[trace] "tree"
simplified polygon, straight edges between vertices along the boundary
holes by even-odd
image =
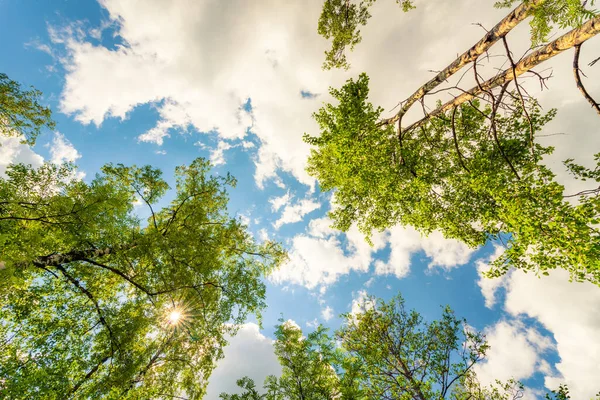
[[[336,347],[332,336],[328,335],[327,331],[324,327],[320,326],[305,337],[301,329],[294,322],[280,320],[280,324],[276,326],[274,347],[274,351],[282,367],[282,373],[280,377],[270,376],[266,378],[263,386],[266,392],[261,395],[256,391],[254,382],[248,376],[238,380],[237,384],[243,391],[241,395],[221,393],[220,397],[225,400],[259,399],[272,400],[307,400],[360,399],[356,395],[357,391],[355,377],[348,362],[349,358],[345,357]]]
[[[435,400],[449,399],[456,400],[516,400],[523,397],[525,389],[521,383],[511,380],[486,386],[478,381],[473,367],[483,360],[489,347],[483,335],[467,325],[465,321],[456,317],[449,307],[444,308],[440,319],[428,322],[415,310],[406,310],[404,300],[400,295],[388,301],[367,297],[356,314],[344,314],[345,322],[333,337],[320,325],[314,332],[304,337],[300,328],[288,321],[277,326],[274,348],[282,367],[282,378],[268,377],[265,381],[266,394],[259,394],[253,381],[246,377],[236,383],[244,391],[240,394],[220,394],[223,400],[266,400],[331,399],[357,400],[370,399]],[[560,393],[564,393],[567,387],[561,387]]]
[[[0,179],[0,364],[0,393],[5,397],[15,399],[115,398],[136,399],[163,398],[201,398],[215,361],[221,357],[226,335],[232,334],[249,313],[259,314],[265,306],[265,286],[262,279],[286,257],[279,245],[269,242],[257,243],[241,223],[227,214],[227,186],[235,185],[234,177],[209,177],[210,164],[197,158],[191,165],[176,168],[176,193],[170,202],[161,199],[169,188],[157,169],[109,164],[89,183],[72,179],[73,166],[45,164],[37,169],[21,165],[9,166],[6,177]],[[140,221],[134,209],[138,203],[146,205],[150,215],[147,221]],[[166,205],[158,210],[158,201]]]
[[[267,380],[266,388],[280,398],[284,398],[304,400],[333,399],[337,393],[337,376],[333,367],[335,356],[334,346],[325,328],[320,326],[304,339],[300,327],[289,321],[281,321],[275,332],[276,340],[274,344],[274,350],[282,366],[282,375],[278,378],[272,377]]]
[[[33,145],[41,130],[44,126],[52,130],[55,125],[51,118],[51,109],[40,104],[41,92],[33,88],[29,90],[23,90],[20,84],[12,80],[5,73],[0,73],[0,135],[10,137],[23,137],[23,143]]]
[[[439,229],[447,238],[457,239],[476,247],[491,239],[506,241],[507,251],[493,263],[489,276],[499,276],[513,267],[541,274],[558,267],[568,269],[572,279],[600,284],[600,240],[595,226],[600,216],[600,204],[597,198],[600,168],[586,169],[569,160],[564,162],[576,179],[595,181],[594,186],[577,194],[566,194],[550,170],[540,163],[553,149],[535,143],[536,134],[555,116],[555,110],[542,114],[540,107],[520,84],[517,78],[528,71],[539,77],[543,85],[546,78],[530,70],[536,65],[571,47],[576,47],[574,72],[579,86],[578,59],[580,47],[586,40],[600,32],[600,19],[582,5],[569,7],[570,0],[543,2],[532,0],[518,6],[478,42],[400,104],[398,112],[389,118],[382,118],[383,110],[368,101],[368,77],[362,73],[357,80],[348,80],[342,88],[329,90],[338,104],[327,104],[313,115],[321,128],[320,136],[305,135],[305,140],[314,147],[308,162],[308,172],[317,178],[323,190],[335,190],[335,208],[331,215],[336,228],[347,230],[355,222],[367,236],[374,230],[383,230],[398,224],[412,226],[425,235]],[[538,40],[548,33],[541,23],[579,26],[546,45],[536,48],[519,60],[513,59],[506,37],[512,28],[533,13]],[[486,81],[478,71],[478,58],[498,41],[502,41],[510,67]],[[468,90],[455,86],[432,90],[468,64],[477,85]],[[460,93],[444,104],[438,101],[433,110],[428,111],[424,100],[428,96],[457,89]],[[417,101],[422,107],[424,116],[407,127],[402,126],[404,116]],[[580,89],[592,105],[598,106],[581,84]],[[574,197],[578,199],[577,205],[568,200]]]
[[[460,387],[471,374],[473,366],[484,358],[488,347],[482,334],[469,331],[463,321],[457,318],[448,307],[444,309],[441,320],[426,323],[418,312],[405,310],[404,300],[399,296],[387,302],[368,297],[362,305],[362,312],[355,315],[346,314],[346,323],[337,334],[345,350],[351,355],[356,357],[361,366],[363,388],[367,398],[392,399],[440,399],[451,398],[455,386]]]

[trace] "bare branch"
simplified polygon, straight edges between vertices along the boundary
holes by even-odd
[[[428,82],[422,86],[406,100],[401,108],[394,117],[381,121],[380,125],[387,125],[396,123],[412,106],[416,102],[422,98],[433,89],[445,81],[451,76],[486,52],[499,40],[509,33],[514,27],[527,18],[534,7],[543,2],[543,0],[532,0],[523,3],[517,7],[488,32],[483,38],[472,47],[460,56]]]
[[[457,153],[459,162],[463,169],[465,169],[467,172],[471,172],[470,171],[466,166],[464,163],[462,154],[461,153],[458,144],[457,136],[455,128],[455,116],[456,112],[457,108],[453,109],[452,116],[451,125],[455,148]]]
[[[409,130],[424,123],[428,120],[449,110],[475,97],[483,91],[491,90],[504,84],[513,81],[515,77],[530,71],[534,67],[543,62],[571,48],[584,42],[594,36],[600,33],[600,15],[588,21],[578,28],[570,31],[552,42],[528,55],[516,64],[515,72],[511,67],[495,77],[481,84],[481,88],[477,86],[437,108],[426,117],[414,123],[404,130]],[[381,123],[383,124],[388,120],[385,120]]]
[[[585,98],[600,115],[600,104],[594,100],[584,86],[581,79],[580,75],[579,60],[580,54],[581,44],[575,46],[575,51],[573,63],[573,70],[576,83],[577,87]]]

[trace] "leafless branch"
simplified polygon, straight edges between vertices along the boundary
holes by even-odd
[[[594,100],[584,86],[581,79],[580,74],[579,61],[581,46],[581,44],[575,46],[575,51],[573,63],[573,70],[576,83],[578,88],[584,97],[600,115],[600,104]]]

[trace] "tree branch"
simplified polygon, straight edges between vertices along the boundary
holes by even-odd
[[[395,116],[381,121],[380,126],[385,125],[393,124],[403,117],[412,106],[416,102],[422,98],[433,89],[445,81],[451,76],[486,52],[499,40],[505,36],[516,26],[528,17],[536,5],[543,3],[544,0],[532,0],[525,1],[517,7],[488,32],[483,38],[472,47],[456,59],[448,66],[409,97]]]
[[[584,86],[581,79],[580,75],[579,60],[580,54],[581,44],[575,46],[575,51],[573,63],[573,71],[577,87],[580,91],[584,97],[592,106],[596,110],[599,115],[600,113],[600,104],[594,100]]]
[[[584,42],[594,36],[600,33],[600,16],[589,20],[581,26],[568,32],[552,42],[531,53],[516,64],[515,69],[511,68],[504,71],[495,77],[481,84],[458,96],[429,113],[428,116],[417,121],[404,130],[410,130],[424,123],[430,119],[444,113],[461,104],[474,98],[484,91],[490,90],[512,81],[518,76],[522,75],[541,63],[571,48]]]

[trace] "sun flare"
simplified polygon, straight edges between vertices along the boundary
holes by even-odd
[[[168,322],[172,325],[176,325],[181,322],[183,316],[181,311],[177,309],[171,310],[167,317]]]

